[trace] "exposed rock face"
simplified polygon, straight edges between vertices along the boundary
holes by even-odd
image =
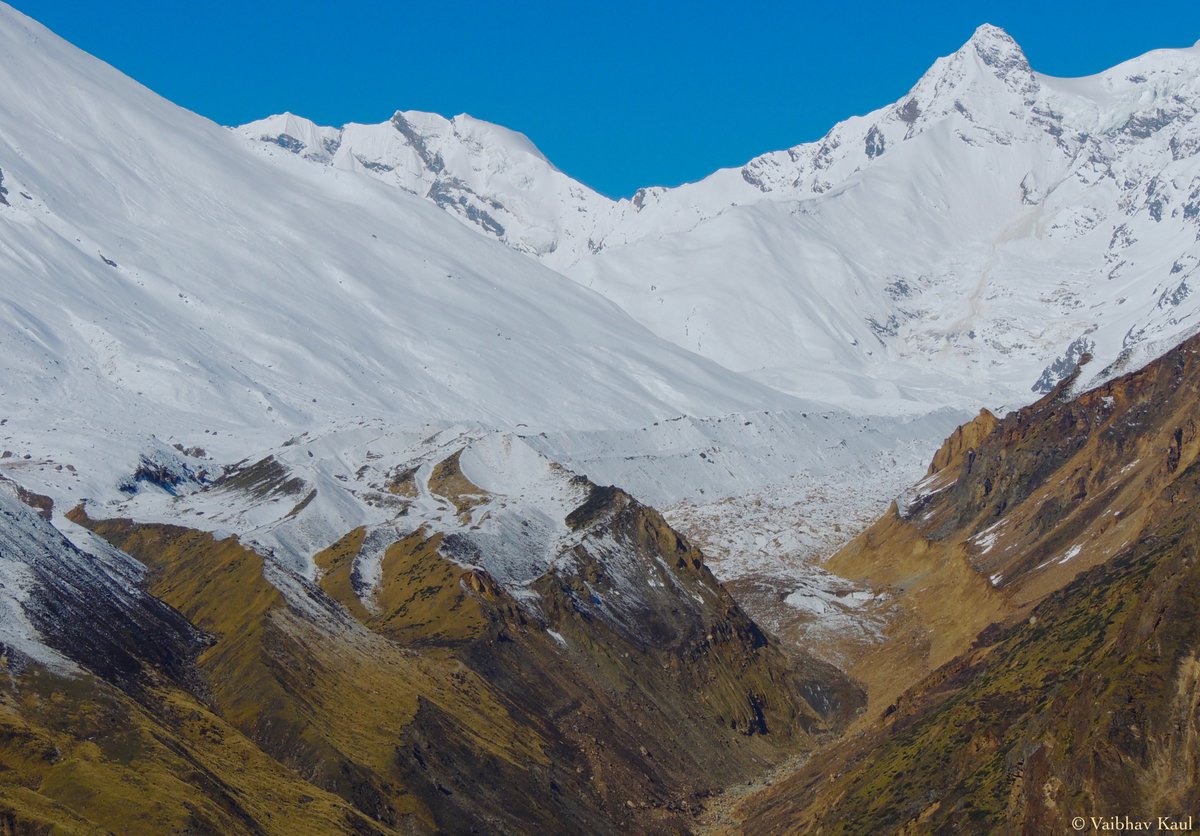
[[[743,613],[704,565],[703,556],[650,509],[621,492],[563,474],[585,499],[567,515],[573,544],[523,591],[492,577],[478,515],[486,511],[487,492],[466,478],[456,453],[430,469],[419,490],[435,490],[463,531],[435,531],[423,526],[386,546],[369,594],[355,564],[369,537],[358,528],[313,558],[320,571],[316,584],[233,538],[173,525],[92,519],[81,505],[67,515],[111,546],[104,562],[78,549],[33,510],[5,495],[4,557],[30,567],[26,617],[61,658],[39,660],[9,647],[0,743],[0,808],[11,828],[89,827],[128,832],[363,832],[686,831],[705,797],[840,729],[862,706],[862,690],[826,664],[788,657]],[[292,503],[300,488],[280,500],[278,487],[294,477],[270,458],[212,484],[214,495]]]
[[[844,570],[881,563],[880,573],[923,578],[905,592],[914,618],[932,633],[943,620],[965,622],[950,641],[926,638],[924,660],[935,669],[889,704],[873,695],[878,718],[862,738],[846,740],[811,761],[813,765],[745,806],[747,831],[902,832],[1068,832],[1073,816],[1156,817],[1194,810],[1200,801],[1196,658],[1200,650],[1200,577],[1195,558],[1200,546],[1200,436],[1200,339],[1192,339],[1141,370],[1071,399],[1067,380],[1037,404],[1003,418],[964,455],[961,440],[951,439],[907,514],[883,520],[834,562]],[[933,596],[917,587],[951,573],[959,580]],[[909,656],[910,667],[892,666],[890,674],[917,676],[923,667]]]
[[[998,420],[990,411],[984,408],[974,420],[957,428],[938,450],[933,459],[927,474],[931,476],[949,467],[963,464],[970,472],[976,454],[975,447],[994,430]]]

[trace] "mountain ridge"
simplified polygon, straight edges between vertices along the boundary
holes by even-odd
[[[1101,359],[1096,370],[1140,352],[1142,363],[1195,325],[1197,312],[1184,284],[1198,259],[1192,227],[1200,54],[1193,48],[1154,51],[1084,79],[1057,79],[1034,72],[1018,45],[1002,29],[984,24],[960,49],[935,63],[897,103],[839,123],[823,139],[770,153],[681,187],[642,189],[629,200],[609,201],[559,179],[548,191],[560,208],[548,210],[541,195],[536,222],[521,220],[532,192],[490,179],[487,155],[473,157],[471,176],[452,163],[435,178],[429,197],[466,223],[603,294],[659,335],[777,388],[854,409],[905,410],[922,401],[975,409],[956,394],[966,388],[993,409],[1024,403],[1030,390],[1046,391],[1084,345]],[[1096,305],[1082,305],[1101,273],[1110,278]],[[1157,297],[1149,304],[1132,293],[1145,283]],[[1038,265],[1051,258],[1063,266],[1055,275]],[[271,131],[238,129],[254,142]],[[897,207],[916,205],[921,213],[897,213]],[[522,235],[536,227],[537,243]]]

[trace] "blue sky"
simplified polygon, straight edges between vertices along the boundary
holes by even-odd
[[[16,0],[13,5],[166,97],[224,124],[237,124],[286,109],[328,124],[384,121],[396,108],[470,114],[525,132],[559,168],[610,196],[628,195],[641,185],[676,185],[771,150],[818,138],[837,121],[899,99],[935,58],[958,48],[982,21],[1003,26],[1022,45],[1035,69],[1054,75],[1087,75],[1156,47],[1190,46],[1200,38],[1200,2],[1193,0],[1058,2],[825,2],[570,2],[376,2],[365,0],[353,5],[303,0],[209,0],[176,3],[156,0]]]

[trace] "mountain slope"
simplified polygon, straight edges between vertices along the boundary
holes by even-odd
[[[1011,828],[1040,833],[1066,829],[1075,816],[1183,817],[1197,803],[1196,655],[1200,645],[1196,614],[1197,395],[1200,390],[1200,338],[1192,338],[1145,368],[1072,398],[1068,381],[1038,403],[998,420],[986,415],[949,441],[915,494],[831,561],[831,569],[896,587],[911,616],[877,655],[861,660],[872,689],[874,724],[813,760],[815,765],[746,804],[748,832],[858,832],[864,827],[898,832]]]

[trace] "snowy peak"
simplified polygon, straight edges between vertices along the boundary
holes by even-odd
[[[905,98],[895,105],[895,115],[911,126],[954,114],[971,121],[976,111],[993,111],[1001,118],[1009,112],[1034,105],[1039,87],[1035,76],[1022,50],[1008,34],[997,27],[986,24],[979,27],[968,42],[953,54],[937,60]]]
[[[430,200],[465,224],[522,252],[541,257],[551,256],[560,242],[586,235],[574,219],[600,215],[612,202],[558,171],[526,135],[464,114],[449,119],[438,114],[416,111],[397,111],[388,122],[368,125],[351,123],[340,128],[324,127],[288,114],[274,116],[234,129],[246,138],[334,168],[362,172]]]
[[[436,113],[397,110],[388,124],[402,137],[405,144],[418,154],[428,169],[434,173],[440,173],[446,166],[443,151],[448,156],[459,156],[465,153],[476,161],[486,163],[493,172],[508,166],[529,163],[550,165],[544,154],[523,134],[463,113],[449,119]],[[382,126],[357,126],[380,130]]]
[[[1014,39],[1002,29],[990,24],[984,24],[977,28],[969,40],[959,52],[972,50],[986,66],[990,67],[999,77],[1006,77],[1013,72],[1030,72],[1030,66],[1024,53]]]
[[[243,126],[241,132],[265,142],[270,142],[285,150],[319,162],[330,162],[341,143],[341,130],[320,126],[308,119],[284,112]]]
[[[990,24],[980,26],[960,49],[948,56],[938,59],[918,84],[918,88],[926,86],[931,82],[948,82],[959,86],[973,82],[998,79],[1014,90],[1023,90],[1033,78],[1033,71],[1022,49],[1006,31]]]
[[[1038,112],[1041,87],[1022,50],[1006,32],[992,25],[982,25],[958,51],[937,60],[908,93],[893,104],[837,124],[820,140],[756,157],[736,172],[759,195],[745,190],[705,202],[704,213],[723,213],[730,201],[744,205],[764,199],[807,199],[839,190],[886,155],[911,140],[931,131],[952,134],[965,143],[981,147],[1013,144],[1017,134],[1028,133],[1026,126],[1032,125],[1035,133],[1043,133]],[[719,172],[702,183],[711,185],[722,184],[726,192],[732,191],[725,172]],[[697,201],[694,187],[686,186],[672,192],[692,192],[687,197],[694,205]],[[655,201],[662,206],[676,202],[667,194]]]
[[[1157,50],[1090,78],[1058,79],[1036,74],[1013,38],[994,26],[983,26],[961,49],[939,60],[896,104],[838,124],[821,140],[765,155],[694,184],[654,195],[619,235],[608,236],[598,257],[582,259],[568,274],[614,299],[660,335],[794,393],[814,394],[820,365],[834,356],[840,380],[860,379],[874,404],[886,399],[892,382],[907,378],[927,400],[931,383],[953,366],[960,390],[999,406],[1055,383],[1083,352],[1097,356],[1096,371],[1119,358],[1149,357],[1200,325],[1200,298],[1191,283],[1200,263],[1196,231],[1200,210],[1200,63],[1195,50]]]
[[[392,119],[403,118],[411,124],[417,124],[421,120],[428,120],[428,133],[440,135],[447,142],[453,140],[480,152],[484,149],[510,159],[530,158],[550,166],[548,159],[525,134],[500,125],[476,118],[464,113],[455,116],[448,120],[436,114],[413,111],[405,112],[399,111]]]

